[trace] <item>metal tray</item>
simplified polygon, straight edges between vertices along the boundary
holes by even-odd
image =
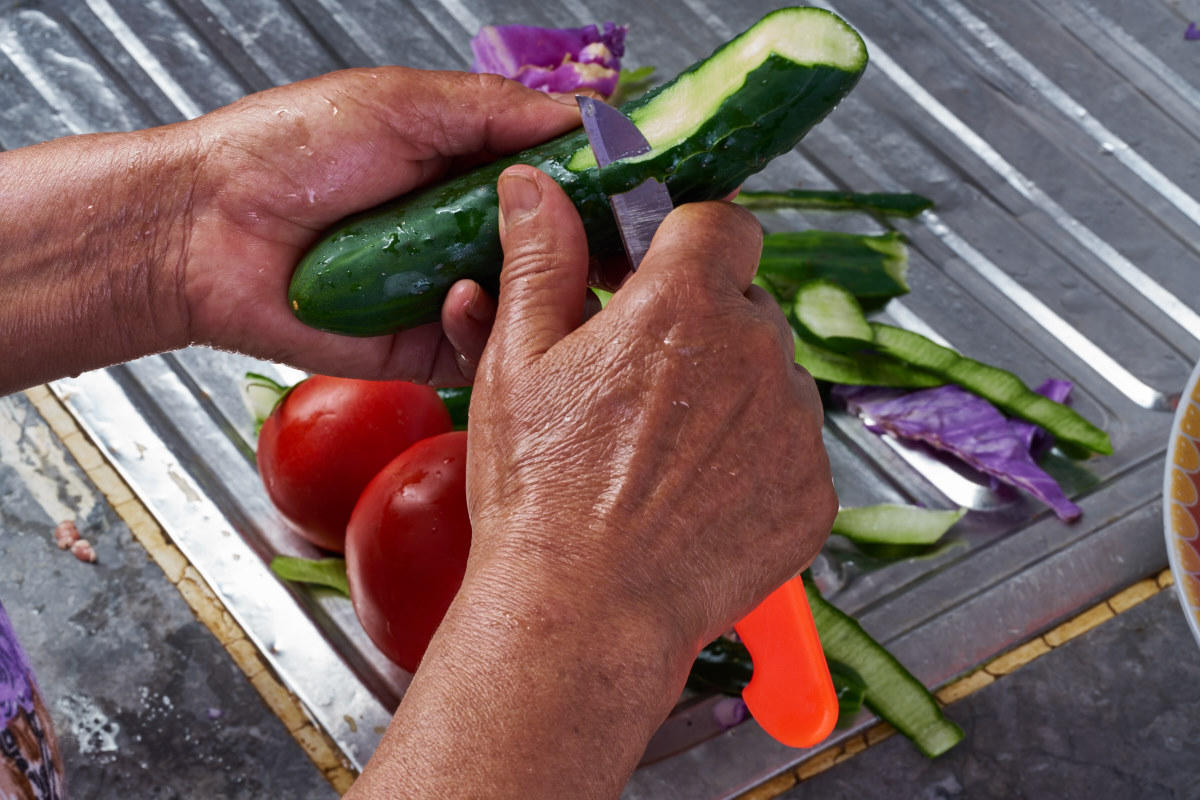
[[[937,200],[935,212],[892,224],[911,240],[913,293],[889,307],[889,317],[1035,382],[1054,375],[1076,382],[1075,406],[1110,431],[1116,455],[1079,464],[1060,459],[1051,466],[1085,510],[1080,522],[1064,526],[1033,500],[995,491],[921,454],[873,436],[843,413],[828,414],[827,439],[844,505],[898,500],[975,508],[937,556],[878,567],[830,546],[817,571],[834,601],[857,618],[928,685],[936,686],[1166,563],[1160,530],[1161,465],[1173,404],[1192,363],[1199,359],[1200,168],[1195,157],[1200,119],[1200,43],[1184,39],[1189,19],[1200,19],[1197,2],[914,0],[889,4],[847,0],[834,7],[868,37],[872,63],[858,89],[791,154],[772,163],[754,186],[918,191]],[[0,146],[11,148],[70,133],[137,128],[192,117],[253,91],[348,65],[392,63],[441,68],[467,67],[469,38],[481,24],[501,21],[564,26],[609,19],[631,24],[627,65],[652,64],[669,77],[778,4],[679,0],[656,4],[450,0],[48,0],[13,4],[0,13]],[[53,388],[131,484],[278,671],[356,766],[368,759],[408,678],[369,646],[345,601],[284,586],[265,567],[272,553],[311,554],[271,510],[254,471],[251,422],[236,393],[236,378],[248,368],[294,379],[287,369],[196,347],[57,382]],[[638,770],[626,791],[627,798],[729,797],[801,760],[807,753],[781,748],[750,721]],[[771,230],[808,226],[875,231],[881,222],[866,216],[788,213],[763,217]],[[714,733],[710,701],[700,701],[668,722],[692,741]]]

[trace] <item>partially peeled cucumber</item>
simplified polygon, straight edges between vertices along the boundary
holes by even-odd
[[[575,132],[472,171],[454,179],[344,220],[328,233],[303,257],[292,277],[288,298],[297,317],[313,327],[350,335],[377,335],[438,320],[444,296],[455,281],[466,277],[494,287],[502,261],[498,232],[497,177],[514,163],[531,164],[550,174],[566,191],[582,215],[592,255],[619,254],[621,242],[608,201],[610,195],[629,190],[651,177],[665,182],[675,203],[723,198],[777,156],[789,150],[853,88],[868,63],[863,39],[844,20],[822,9],[799,7],[776,10],[668,83],[620,107],[651,143],[651,152],[598,168],[583,131]]]

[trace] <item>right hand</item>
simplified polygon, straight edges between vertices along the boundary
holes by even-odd
[[[749,213],[721,202],[682,206],[663,222],[643,263],[602,311],[585,321],[588,257],[582,221],[563,191],[548,177],[529,166],[515,166],[500,177],[501,239],[505,253],[495,325],[482,356],[473,397],[467,459],[467,495],[473,541],[462,586],[433,639],[377,752],[353,789],[353,797],[427,797],[616,798],[652,734],[676,702],[696,653],[812,560],[832,526],[837,504],[821,437],[822,409],[812,379],[792,362],[792,336],[777,305],[750,283],[761,250],[760,228]]]
[[[488,573],[493,589],[543,597],[583,619],[623,620],[672,644],[682,679],[695,653],[812,561],[827,536],[838,506],[821,434],[822,410],[813,379],[794,363],[792,331],[774,300],[751,283],[761,250],[761,229],[750,213],[723,202],[681,205],[662,224],[643,263],[600,313],[584,322],[588,256],[583,228],[574,207],[554,181],[531,167],[517,165],[500,177],[501,237],[505,253],[496,321],[479,367],[472,407],[468,463],[468,498],[474,533],[468,575]]]

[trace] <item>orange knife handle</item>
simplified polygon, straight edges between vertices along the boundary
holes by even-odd
[[[736,632],[751,655],[754,667],[751,680],[743,692],[743,699],[754,718],[765,731],[783,744],[793,747],[811,747],[826,738],[834,728],[838,715],[838,701],[801,578],[797,576],[773,592],[745,618],[735,625]]]

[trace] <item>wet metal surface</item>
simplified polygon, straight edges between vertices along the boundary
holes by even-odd
[[[1097,0],[911,0],[894,3],[842,0],[831,5],[868,39],[872,65],[854,93],[793,152],[775,161],[748,188],[807,187],[921,192],[938,203],[932,213],[890,223],[911,240],[913,293],[889,307],[887,317],[1037,383],[1050,376],[1075,381],[1074,405],[1111,434],[1116,454],[1081,464],[1058,459],[1048,465],[1085,512],[1078,523],[1065,526],[1034,501],[994,490],[919,454],[877,438],[843,413],[830,412],[827,439],[843,504],[900,501],[973,508],[946,548],[931,558],[878,567],[833,546],[819,573],[833,596],[928,684],[939,684],[1118,588],[1165,566],[1158,498],[1171,403],[1200,353],[1200,159],[1200,44],[1183,36],[1200,11],[1196,2]],[[0,142],[6,149],[73,132],[126,129],[191,117],[259,89],[343,66],[387,63],[465,69],[469,38],[481,24],[509,22],[564,26],[609,19],[630,25],[626,66],[653,65],[670,77],[779,4],[681,0],[653,5],[577,0],[559,4],[420,0],[395,4],[356,0],[65,0],[19,4],[0,13]],[[366,644],[346,604],[289,590],[271,580],[264,561],[272,552],[306,553],[270,509],[252,469],[252,428],[235,390],[241,371],[272,367],[226,354],[194,349],[58,383],[55,388],[108,452],[294,689],[356,762],[374,746],[371,732],[403,689],[403,677]],[[746,724],[636,773],[626,795],[630,797],[726,797],[803,758]],[[874,232],[882,222],[859,215],[779,213],[762,216],[773,231],[807,226]]]

